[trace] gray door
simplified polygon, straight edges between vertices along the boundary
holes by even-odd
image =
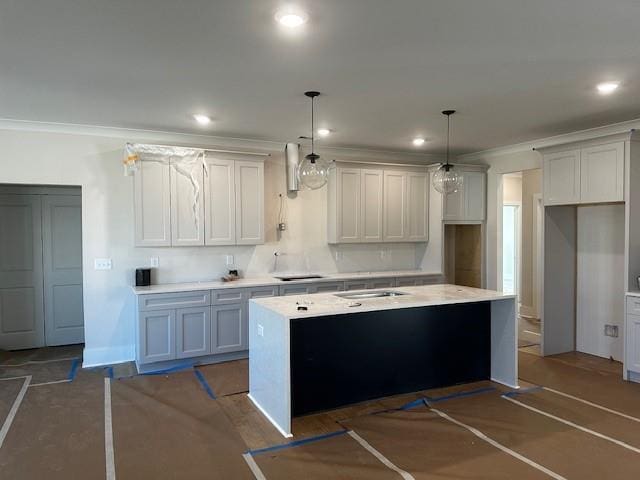
[[[44,332],[42,247],[41,234],[41,200],[39,195],[0,195],[0,349],[20,349],[40,347],[45,345]]]
[[[211,353],[211,339],[210,330],[211,326],[210,317],[211,310],[209,306],[204,307],[186,308],[176,310],[176,337],[177,343],[176,354],[176,358],[186,358],[198,356],[207,355]]]
[[[82,266],[81,196],[43,195],[42,201],[44,287],[45,321],[45,337],[47,346],[75,344],[84,342]]]

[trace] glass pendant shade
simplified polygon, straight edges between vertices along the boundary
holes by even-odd
[[[321,188],[327,183],[329,175],[330,164],[325,161],[315,154],[309,154],[304,158],[299,167],[298,174],[299,181],[308,188],[313,190]]]
[[[433,174],[433,187],[440,193],[446,195],[458,192],[463,187],[463,178],[455,168],[451,165],[443,165]]]

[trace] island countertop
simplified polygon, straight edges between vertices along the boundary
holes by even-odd
[[[285,318],[290,319],[346,314],[373,311],[441,305],[490,301],[505,299],[515,299],[515,295],[506,294],[497,291],[447,284],[389,288],[374,290],[366,290],[366,294],[378,291],[396,291],[406,294],[397,296],[370,298],[359,300],[343,298],[335,294],[356,293],[348,292],[322,293],[253,299],[249,302],[254,302]],[[297,310],[300,305],[308,310]]]

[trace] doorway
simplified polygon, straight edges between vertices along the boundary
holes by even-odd
[[[518,345],[522,348],[527,348],[530,353],[539,353],[540,336],[540,291],[541,279],[539,271],[539,263],[541,259],[542,238],[541,215],[542,173],[541,168],[502,174],[502,194],[499,206],[498,257],[499,288],[506,293],[516,295],[518,303]]]
[[[0,185],[0,349],[14,350],[83,343],[84,339],[82,276],[82,226],[81,187],[30,186]]]

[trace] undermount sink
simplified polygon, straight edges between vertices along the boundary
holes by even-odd
[[[320,275],[316,275],[310,274],[312,275],[289,275],[275,276],[273,277],[282,281],[293,281],[298,280],[315,279],[324,278],[324,277]]]
[[[396,291],[378,291],[374,292],[349,292],[336,294],[334,295],[341,298],[357,300],[362,299],[392,297],[407,295],[407,294],[402,292]]]

